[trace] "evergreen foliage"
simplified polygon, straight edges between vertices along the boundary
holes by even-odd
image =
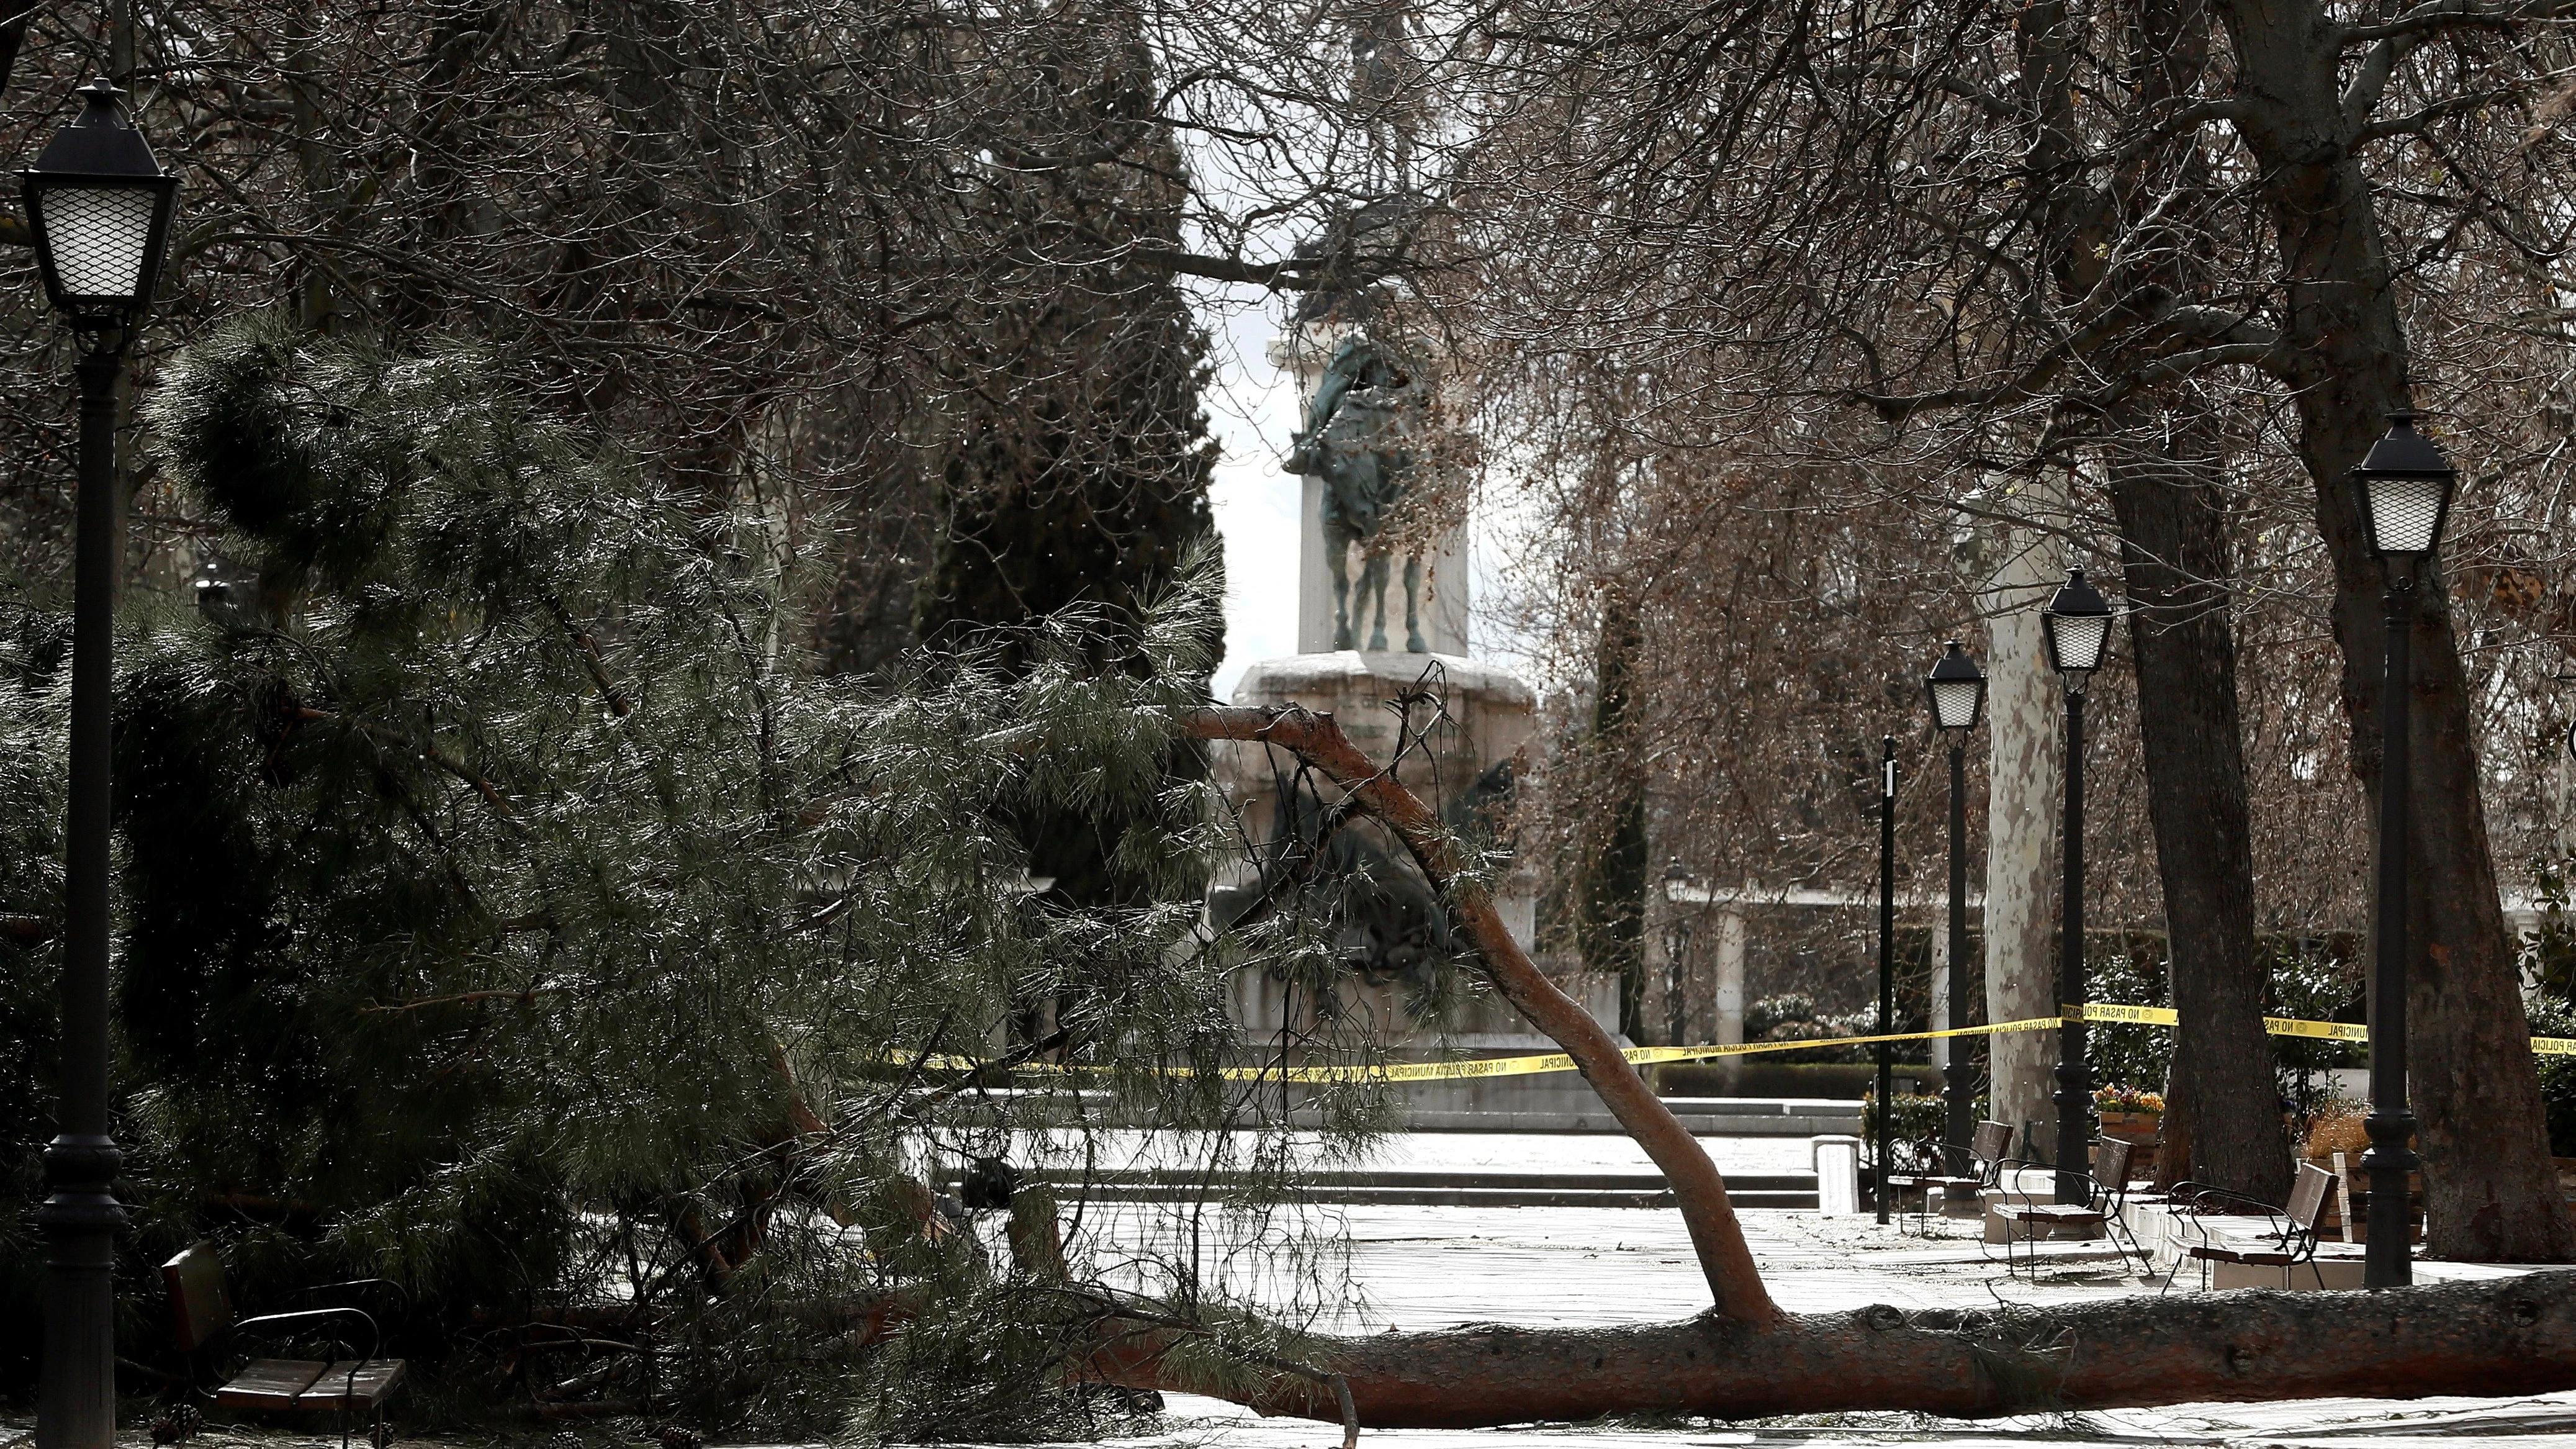
[[[256,569],[257,587],[194,618],[150,620],[125,647],[117,704],[117,792],[126,912],[118,988],[135,1232],[123,1253],[129,1301],[150,1302],[149,1264],[212,1234],[254,1309],[305,1283],[382,1275],[408,1294],[400,1326],[434,1404],[519,1398],[579,1367],[532,1325],[598,1322],[647,1351],[597,1366],[589,1392],[659,1405],[752,1406],[763,1421],[986,1436],[1053,1425],[1086,1406],[1050,1367],[1095,1314],[1033,1238],[1003,1256],[930,1206],[934,1184],[966,1148],[1046,1155],[1013,1127],[1108,1111],[1210,1133],[1204,1150],[1285,1176],[1260,1094],[1212,1074],[1232,1045],[1225,981],[1248,957],[1200,928],[1197,893],[1215,837],[1202,786],[1172,779],[1170,715],[1201,700],[1217,637],[1214,570],[1185,559],[1113,629],[1081,609],[914,660],[893,683],[818,676],[778,640],[785,581],[756,568],[730,520],[685,508],[581,435],[528,413],[512,380],[463,349],[408,357],[258,321],[199,344],[171,371],[150,408],[161,462],[228,530],[223,547]],[[1053,813],[1118,822],[1105,844],[1132,898],[1079,908],[1029,892],[1030,844],[992,823]],[[11,737],[60,739],[57,626],[30,614],[0,673]],[[42,906],[57,800],[8,810],[5,908]],[[972,1071],[1017,1009],[1055,1002],[1051,1076]],[[0,1011],[50,1013],[50,958],[1,943]],[[0,777],[10,807],[43,791],[41,752],[12,750]],[[26,1307],[33,1245],[9,1238],[0,1289]],[[44,1076],[41,1032],[0,1060],[7,1086]],[[34,1132],[12,1125],[12,1185],[31,1197]],[[150,1314],[126,1350],[157,1359],[166,1329]]]
[[[1216,455],[1197,396],[1206,379],[1205,344],[1181,291],[1162,270],[1127,262],[1063,269],[1044,297],[995,307],[982,314],[981,379],[955,403],[940,482],[948,523],[919,596],[917,626],[924,640],[1028,622],[1088,604],[1124,629],[1179,573],[1187,550],[1215,548],[1207,491]],[[1030,79],[1028,100],[986,138],[995,151],[991,224],[1032,256],[1054,256],[1074,240],[1121,249],[1178,249],[1185,174],[1178,151],[1155,116],[1153,69],[1130,20],[1102,18],[1067,27],[1060,63]],[[1124,878],[1109,862],[1115,842],[1089,821],[1061,815],[1023,822],[1038,856],[1032,868],[1069,901],[1102,904],[1137,900],[1144,882]]]
[[[54,1048],[59,1036],[59,928],[64,892],[63,792],[69,681],[69,618],[0,600],[0,926],[0,1027],[0,1103],[25,1105],[0,1113],[0,1203],[34,1203],[43,1193],[40,1152],[53,1133]],[[42,1256],[31,1217],[23,1211],[0,1211],[0,1304],[29,1306],[38,1302]],[[40,1318],[33,1312],[0,1313],[0,1385],[31,1383],[38,1367]]]

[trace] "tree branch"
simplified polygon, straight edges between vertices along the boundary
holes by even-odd
[[[489,781],[428,743],[416,740],[401,731],[367,721],[299,705],[290,713],[299,721],[339,722],[349,724],[382,741],[398,745],[417,754],[420,758],[475,788],[506,818],[516,822],[515,813],[496,787]]]
[[[1279,746],[1326,776],[1398,836],[1441,898],[1454,923],[1471,942],[1484,975],[1523,1018],[1562,1047],[1611,1113],[1646,1152],[1669,1182],[1720,1315],[1739,1324],[1768,1325],[1780,1318],[1756,1267],[1716,1165],[1621,1054],[1613,1038],[1538,969],[1504,925],[1482,885],[1467,878],[1454,838],[1429,804],[1366,758],[1328,715],[1290,705],[1275,707],[1217,707],[1192,710],[1179,721],[1182,732],[1195,739],[1241,741]]]
[[[371,1004],[358,1009],[359,1014],[400,1013],[439,1005],[464,1004],[495,999],[512,999],[528,1005],[537,996],[559,994],[565,989],[558,987],[531,987],[533,988],[479,990],[432,998],[418,999],[388,1004]]]
[[[2375,24],[2340,27],[2332,35],[2335,49],[2403,37],[2427,34],[2450,28],[2503,28],[2530,20],[2560,18],[2576,12],[2576,4],[2566,0],[2555,0],[2490,9],[2461,0],[2431,0],[2400,16]]]
[[[631,713],[632,705],[611,680],[594,637],[576,623],[565,606],[558,599],[547,597],[546,605],[567,636],[613,715],[623,719]]]

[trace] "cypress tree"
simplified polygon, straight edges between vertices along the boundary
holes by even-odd
[[[1138,247],[1178,248],[1184,183],[1180,154],[1154,116],[1151,69],[1139,39],[1105,25],[1066,28],[1058,63],[1030,81],[1036,96],[991,143],[988,202],[1013,251],[1032,256],[1083,255],[1085,264],[1058,267],[1034,305],[1021,295],[984,316],[972,387],[961,393],[940,478],[948,521],[919,604],[918,627],[925,640],[1018,626],[1074,606],[1096,607],[1114,632],[1132,631],[1145,603],[1180,573],[1184,556],[1216,557],[1207,490],[1216,455],[1197,396],[1206,379],[1205,342],[1170,276],[1132,261]],[[1139,902],[1145,884],[1110,863],[1123,821],[1080,810],[1024,820],[1035,874],[1052,879],[1063,898],[1082,903]]]

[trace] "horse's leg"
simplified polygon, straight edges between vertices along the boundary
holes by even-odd
[[[1325,551],[1334,592],[1335,608],[1335,627],[1333,649],[1348,650],[1354,647],[1350,618],[1347,555],[1350,539],[1338,530],[1328,528],[1325,533]]]
[[[1386,590],[1388,579],[1388,566],[1385,554],[1381,552],[1370,555],[1363,568],[1361,586],[1364,610],[1373,605],[1373,626],[1367,648],[1371,651],[1385,651],[1387,647],[1386,624],[1387,617]]]
[[[1419,554],[1408,555],[1404,571],[1405,613],[1409,652],[1420,653],[1430,652],[1419,625],[1419,605],[1423,566]]]

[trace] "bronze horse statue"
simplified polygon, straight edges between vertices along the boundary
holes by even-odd
[[[1353,545],[1362,548],[1361,613],[1375,609],[1368,650],[1386,650],[1388,560],[1386,547],[1377,541],[1389,515],[1406,490],[1405,475],[1415,460],[1408,443],[1419,427],[1424,391],[1410,370],[1364,333],[1353,333],[1338,344],[1309,405],[1305,430],[1294,434],[1284,470],[1324,481],[1321,518],[1335,597],[1335,649],[1355,649],[1347,557]],[[1416,653],[1430,652],[1418,623],[1423,562],[1415,551],[1406,556],[1404,571],[1406,649]]]

